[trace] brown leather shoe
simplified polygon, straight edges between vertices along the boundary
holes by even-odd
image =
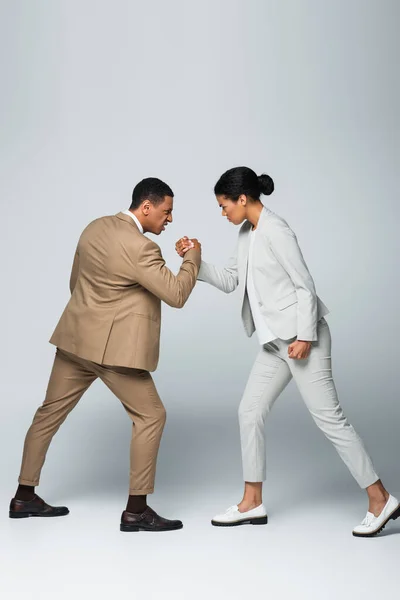
[[[32,500],[28,501],[22,501],[15,498],[12,499],[10,504],[9,517],[14,518],[41,517],[55,517],[67,515],[70,510],[66,507],[53,507],[45,503],[44,500],[35,494]]]
[[[149,507],[142,513],[138,514],[125,511],[122,513],[120,530],[124,532],[136,532],[140,530],[147,531],[164,531],[181,529],[183,527],[183,523],[179,520],[168,520],[158,515],[154,510]]]

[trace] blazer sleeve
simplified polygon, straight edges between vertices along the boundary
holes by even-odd
[[[239,282],[238,279],[237,252],[237,246],[235,252],[230,258],[227,265],[223,268],[219,268],[202,260],[197,280],[206,282],[220,290],[226,293],[232,293],[237,287]]]
[[[79,270],[79,256],[78,249],[77,247],[75,254],[73,262],[73,264],[70,277],[70,283],[69,283],[71,295],[73,292],[77,281]]]
[[[318,317],[317,298],[314,282],[306,264],[294,233],[289,227],[279,227],[270,232],[270,245],[275,257],[288,274],[295,287],[298,301],[297,312],[297,339],[304,341],[313,341],[317,340],[317,321]]]
[[[199,268],[201,259],[201,254],[198,250],[192,249],[185,254],[179,273],[175,275],[168,269],[162,256],[161,251],[157,244],[147,239],[141,246],[135,268],[135,273],[137,282],[169,305],[176,308],[182,308],[189,297],[196,283]]]

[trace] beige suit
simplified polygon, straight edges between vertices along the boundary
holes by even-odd
[[[200,262],[199,252],[190,251],[185,256],[179,273],[176,277],[165,265],[160,249],[156,243],[141,234],[131,217],[123,213],[114,216],[104,217],[91,222],[81,235],[75,257],[70,280],[71,297],[50,340],[56,346],[93,362],[154,371],[158,364],[161,314],[161,300],[176,308],[183,307],[195,284]]]
[[[131,452],[130,494],[147,494],[153,491],[157,453],[165,420],[165,410],[158,395],[149,371],[154,371],[158,365],[161,316],[161,300],[176,308],[182,308],[196,283],[200,262],[200,252],[192,249],[185,254],[179,273],[175,276],[166,266],[158,245],[143,235],[129,215],[121,214],[99,218],[88,225],[80,237],[74,259],[70,281],[71,297],[50,340],[58,348],[44,403],[37,411],[26,438],[19,482],[26,485],[38,485],[41,471],[51,439],[61,424],[94,380],[100,378],[120,399],[133,422]]]

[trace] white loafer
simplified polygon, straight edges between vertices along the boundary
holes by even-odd
[[[212,525],[229,527],[247,524],[258,525],[263,525],[268,523],[268,519],[265,506],[262,504],[255,508],[245,512],[240,512],[237,505],[228,508],[225,513],[216,515],[211,521]]]
[[[400,517],[400,502],[394,497],[389,494],[389,498],[385,506],[379,516],[375,517],[374,513],[367,512],[366,516],[360,525],[354,528],[353,535],[359,537],[373,537],[382,531],[389,520],[393,519],[394,520]]]

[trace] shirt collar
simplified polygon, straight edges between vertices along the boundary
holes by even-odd
[[[129,216],[133,219],[137,226],[139,230],[142,234],[144,233],[143,228],[143,227],[137,217],[128,209],[124,211],[123,212],[123,213]]]

